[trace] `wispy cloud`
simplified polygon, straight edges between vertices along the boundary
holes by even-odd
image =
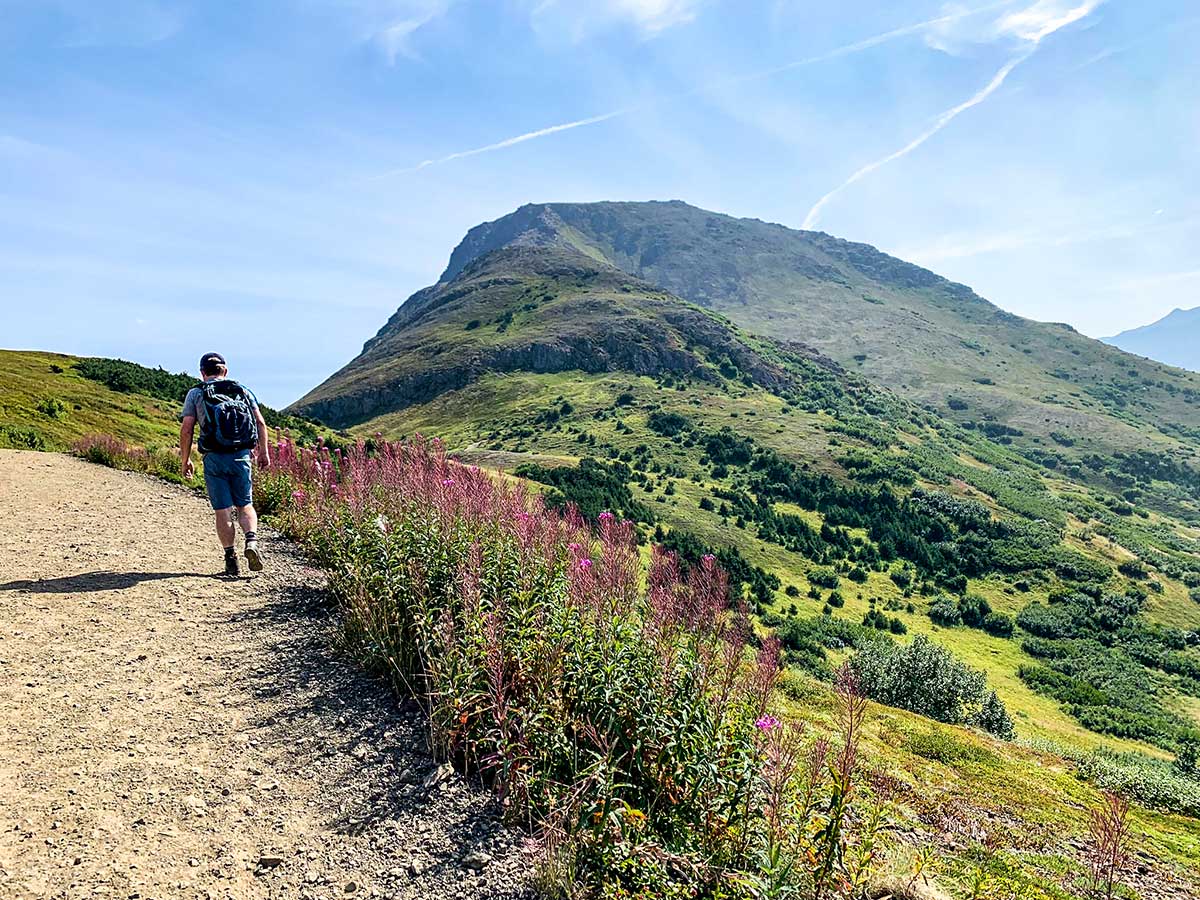
[[[593,0],[585,3],[578,0],[534,0],[530,15],[535,29],[576,42],[599,30],[619,26],[632,27],[642,38],[651,38],[671,28],[689,23],[694,20],[705,0]]]
[[[1008,10],[999,16],[985,18],[964,16],[952,17],[948,14],[964,9],[956,3],[947,4],[944,8],[947,15],[932,24],[924,35],[926,44],[935,49],[952,54],[957,54],[979,45],[999,42],[1036,43],[1065,26],[1084,18],[1098,6],[1102,0],[1037,0],[1019,9],[1013,9],[1016,0],[1008,0],[998,6]]]
[[[824,208],[830,201],[849,187],[888,164],[911,153],[942,130],[964,112],[982,103],[1000,88],[1014,69],[1031,56],[1045,38],[1064,27],[1085,18],[1104,0],[1076,0],[1073,4],[1055,0],[1040,0],[1022,10],[1005,14],[995,21],[992,28],[993,34],[1015,38],[1025,47],[1001,67],[986,85],[966,100],[946,110],[938,115],[931,126],[899,149],[861,167],[835,188],[823,195],[811,208],[805,218],[802,227],[807,230],[815,227]]]
[[[109,46],[120,47],[139,47],[148,46],[170,38],[184,26],[185,16],[177,4],[160,0],[111,0],[103,4],[90,0],[43,0],[44,11],[57,12],[66,26],[62,35],[63,46],[74,48]]]
[[[864,51],[883,44],[909,36],[923,33],[933,25],[995,10],[1011,4],[1010,0],[983,7],[951,11],[937,17],[897,28],[842,46],[818,55],[804,58],[780,65],[713,81],[682,93],[656,98],[616,110],[536,130],[474,148],[423,161],[415,165],[392,170],[375,177],[382,178],[419,171],[426,168],[465,158],[508,148],[535,139],[612,120],[640,110],[719,89],[774,76],[803,67]],[[647,6],[662,5],[651,2],[637,4],[635,0],[630,0],[631,4]]]
[[[362,18],[366,40],[376,44],[385,56],[389,65],[394,65],[397,57],[417,58],[412,45],[412,36],[422,28],[447,13],[454,0],[358,0],[358,13]]]
[[[1161,232],[1168,232],[1195,227],[1200,221],[1200,215],[1193,214],[1180,217],[1164,217],[1165,210],[1157,209],[1148,217],[1117,222],[1098,227],[1077,221],[1065,221],[1047,224],[1042,227],[987,234],[954,234],[944,236],[929,244],[899,248],[894,251],[898,257],[924,265],[931,265],[948,260],[1021,250],[1028,247],[1063,247],[1105,241],[1124,240]]]

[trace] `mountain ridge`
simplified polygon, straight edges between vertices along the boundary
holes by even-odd
[[[1151,323],[1124,331],[1114,336],[1102,338],[1104,342],[1128,352],[1169,365],[1200,373],[1200,323],[1200,306],[1190,308],[1177,307],[1165,316]]]
[[[771,223],[714,213],[676,201],[526,204],[510,214],[471,228],[454,249],[438,283],[413,295],[363,347],[367,356],[434,298],[444,298],[471,264],[506,246],[536,253],[573,251],[613,277],[613,271],[689,303],[724,315],[745,332],[798,343],[961,425],[1007,430],[1005,439],[1033,454],[1056,454],[1077,465],[1091,453],[1177,453],[1194,460],[1200,445],[1200,376],[1142,359],[1083,336],[1068,325],[1023,319],[992,304],[967,287],[863,244]],[[331,389],[322,384],[293,407],[304,410]],[[346,370],[363,366],[361,357]]]

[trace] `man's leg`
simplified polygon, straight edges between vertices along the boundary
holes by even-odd
[[[219,540],[223,549],[228,550],[234,548],[236,535],[235,527],[233,521],[233,507],[214,510],[216,530]]]
[[[252,535],[256,535],[257,525],[257,515],[253,504],[238,508],[238,517],[243,533],[248,536]],[[233,532],[231,526],[231,545]]]
[[[233,518],[234,509],[231,507],[214,511],[217,535],[224,551],[225,574],[235,576],[240,574],[239,566],[235,550],[235,543],[236,533]]]
[[[251,571],[262,571],[263,567],[262,559],[257,547],[257,512],[251,503],[238,509],[239,520],[245,537],[245,554]]]
[[[231,492],[245,538],[245,555],[251,571],[260,571],[264,568],[257,544],[257,514],[253,504],[252,468],[249,453],[244,453],[238,460],[231,477]]]

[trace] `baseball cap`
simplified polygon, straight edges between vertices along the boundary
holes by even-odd
[[[214,352],[210,352],[203,355],[200,360],[200,368],[201,372],[208,372],[226,366],[226,360],[218,353]]]

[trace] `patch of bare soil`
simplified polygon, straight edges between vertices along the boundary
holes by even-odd
[[[425,749],[422,719],[336,652],[336,615],[323,591],[323,579],[284,539],[262,531],[267,571],[235,580],[215,576],[222,563],[204,498],[142,476],[105,469],[65,456],[0,450],[0,898],[239,898],[513,898],[526,895],[530,853],[520,835],[503,827],[489,795],[436,766]]]

